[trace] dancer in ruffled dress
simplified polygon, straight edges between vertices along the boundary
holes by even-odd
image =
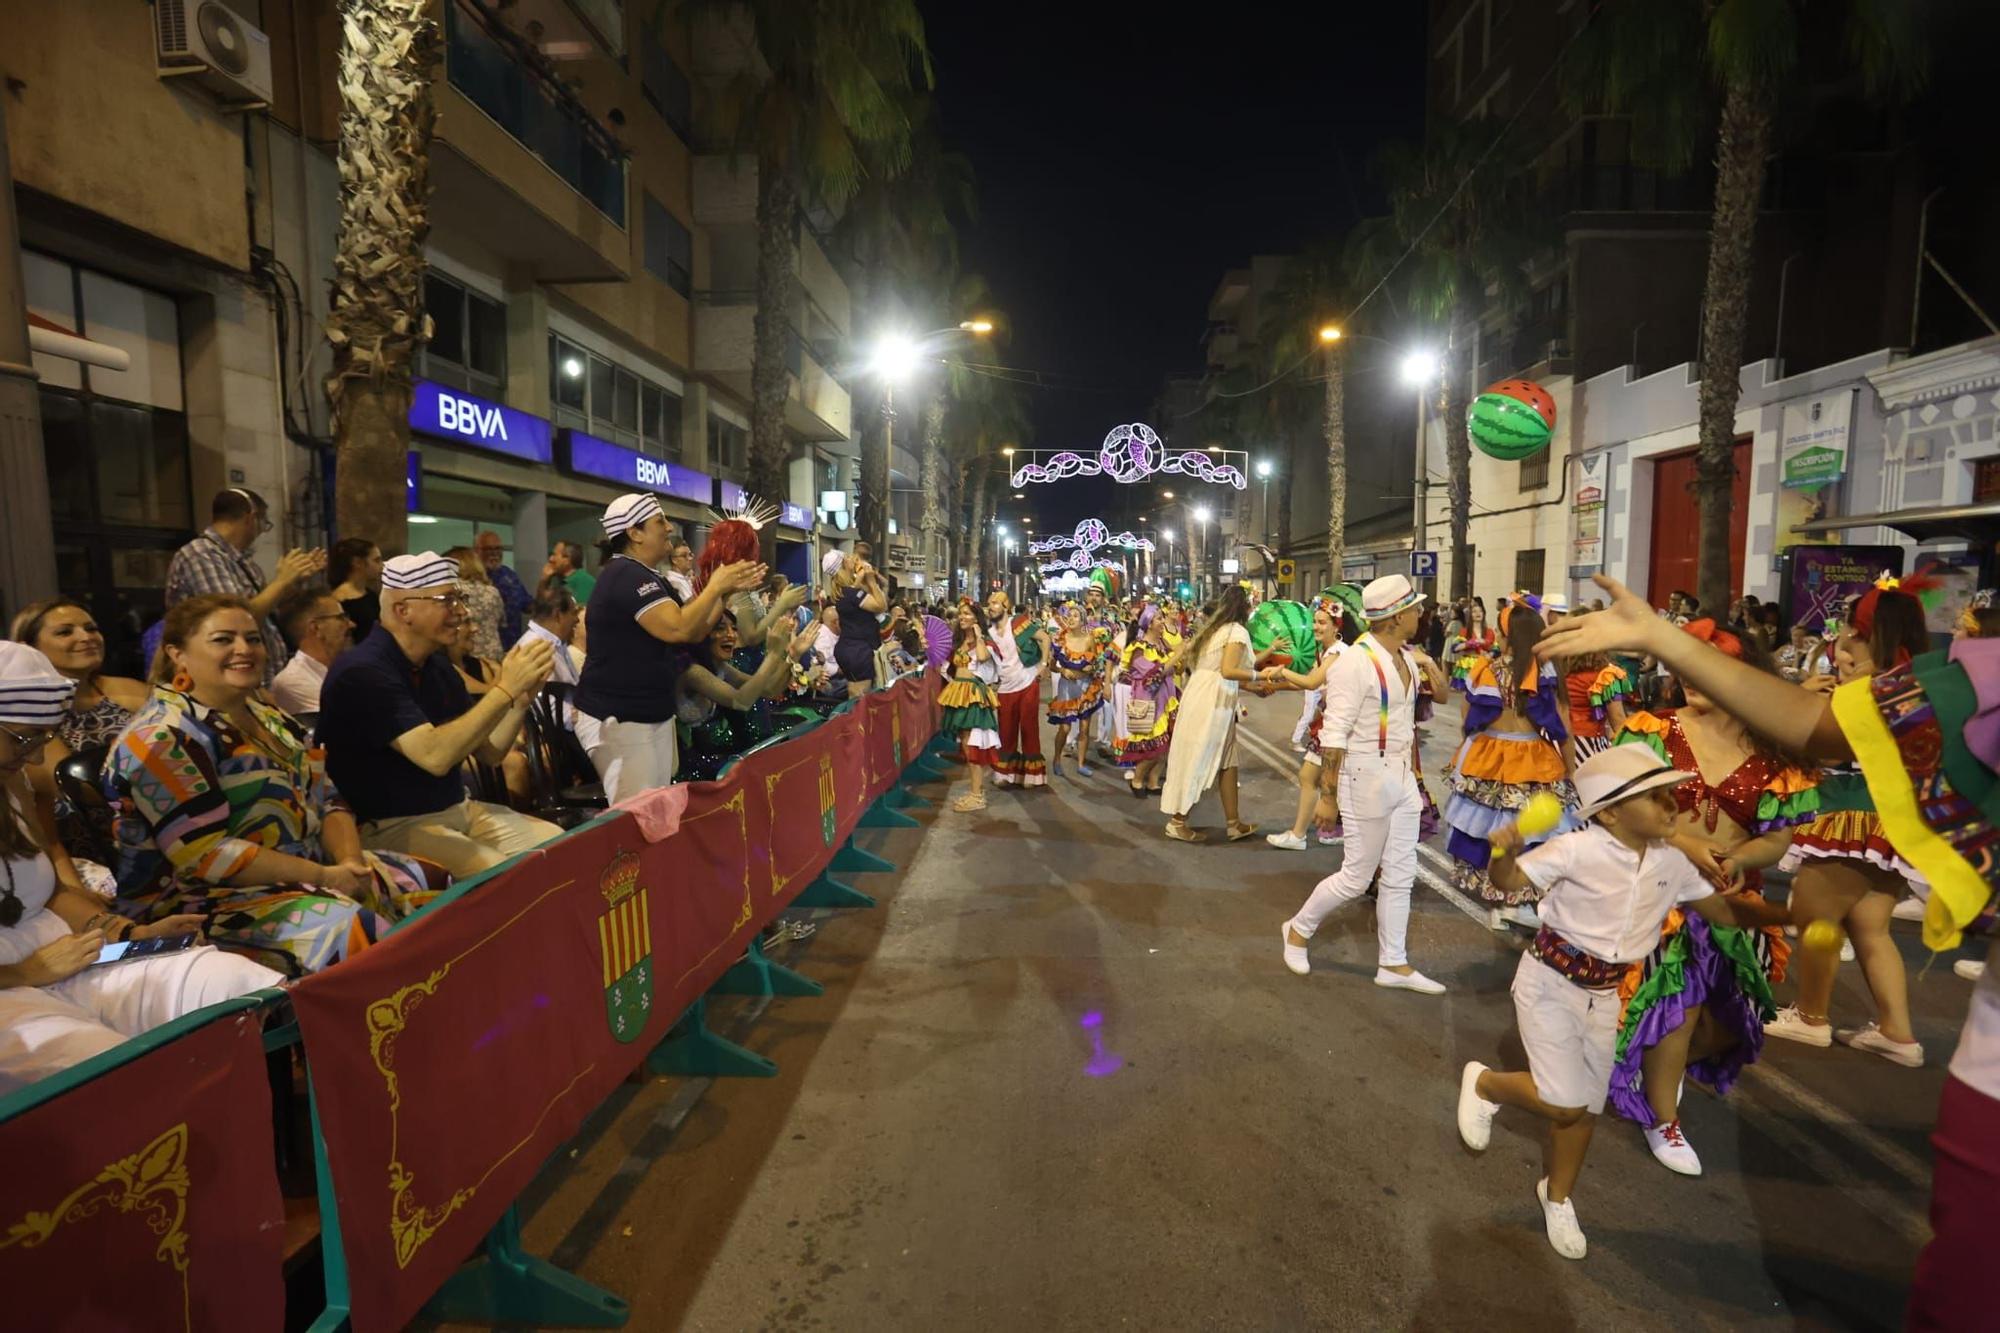
[[[1561,669],[1576,763],[1610,746],[1612,738],[1623,728],[1627,705],[1632,696],[1632,679],[1623,668],[1601,654],[1563,664]]]
[[[1104,709],[1108,692],[1106,675],[1110,653],[1108,636],[1097,628],[1085,623],[1081,608],[1073,602],[1065,604],[1058,613],[1058,631],[1051,644],[1050,659],[1055,691],[1047,706],[1048,721],[1057,730],[1049,764],[1050,772],[1058,775],[1073,728],[1076,736],[1076,771],[1083,777],[1093,773],[1088,764],[1091,720]]]
[[[1119,737],[1117,763],[1127,771],[1127,783],[1134,796],[1159,793],[1162,785],[1161,768],[1169,753],[1179,702],[1179,693],[1172,665],[1180,641],[1170,633],[1171,616],[1150,605],[1143,608],[1129,635],[1120,670],[1119,692],[1126,694],[1125,725]]]
[[[950,665],[950,680],[939,696],[941,732],[959,737],[962,757],[968,765],[969,791],[954,802],[953,809],[963,814],[985,809],[984,771],[997,765],[1000,753],[996,685],[999,674],[995,651],[990,643],[984,613],[968,599],[959,608]]]
[[[1552,792],[1567,808],[1575,803],[1568,775],[1573,766],[1565,723],[1563,690],[1553,667],[1538,663],[1533,649],[1544,627],[1537,612],[1518,603],[1501,609],[1502,653],[1476,660],[1466,680],[1465,740],[1453,759],[1444,820],[1451,829],[1446,848],[1454,860],[1452,886],[1489,906],[1489,926],[1501,930],[1509,920],[1533,928],[1532,908],[1516,911],[1527,899],[1494,886],[1487,872],[1490,855],[1488,837],[1495,828],[1513,825],[1528,802],[1541,792]],[[1562,824],[1530,841],[1536,842],[1576,826],[1567,816]]]
[[[1678,1111],[1684,1075],[1722,1095],[1761,1051],[1765,1022],[1776,1014],[1770,986],[1783,978],[1792,952],[1780,926],[1749,930],[1718,926],[1677,912],[1668,918],[1658,947],[1620,985],[1624,1004],[1609,1100],[1619,1114],[1640,1124],[1656,1160],[1680,1174],[1700,1175],[1700,1160],[1682,1130]],[[1662,759],[1692,777],[1674,789],[1681,816],[1672,841],[1718,887],[1761,899],[1761,871],[1783,858],[1797,826],[1810,821],[1819,810],[1813,770],[1758,739],[1694,685],[1682,680],[1687,706],[1667,714],[1632,713],[1617,743],[1644,742]],[[1703,618],[1682,631],[1760,669],[1775,672],[1759,650]]]
[[[1451,664],[1450,683],[1452,688],[1462,691],[1466,689],[1473,670],[1480,662],[1489,660],[1498,649],[1498,639],[1487,623],[1484,605],[1476,599],[1467,603],[1464,626],[1460,633],[1446,645],[1446,652]]]

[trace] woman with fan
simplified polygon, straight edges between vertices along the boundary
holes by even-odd
[[[940,695],[940,731],[957,736],[968,767],[970,790],[952,804],[955,811],[968,814],[985,808],[984,769],[996,766],[999,755],[997,696],[998,664],[983,613],[969,599],[959,608],[956,631],[950,651],[950,680]]]

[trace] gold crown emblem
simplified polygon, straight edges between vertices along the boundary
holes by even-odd
[[[615,906],[635,894],[639,887],[640,859],[634,852],[622,851],[610,861],[600,878],[600,890],[608,906]]]

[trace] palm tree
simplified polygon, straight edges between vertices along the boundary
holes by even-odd
[[[1347,460],[1345,434],[1345,343],[1321,340],[1320,329],[1339,326],[1339,315],[1353,299],[1346,280],[1346,267],[1337,246],[1323,242],[1288,260],[1261,304],[1259,343],[1266,374],[1276,374],[1319,356],[1323,361],[1321,374],[1273,398],[1278,422],[1313,420],[1323,447],[1328,479],[1327,552],[1333,580],[1343,566],[1347,499]],[[1289,547],[1290,505],[1285,504],[1281,552]],[[1280,437],[1290,439],[1290,432],[1281,429]]]
[[[911,133],[907,91],[930,80],[930,59],[917,0],[683,0],[683,9],[711,12],[746,27],[762,63],[745,70],[716,99],[717,118],[742,150],[754,153],[757,165],[757,307],[754,326],[749,490],[769,498],[785,494],[789,447],[783,427],[788,386],[787,349],[797,335],[792,326],[797,261],[795,237],[803,191],[835,210],[850,200],[871,171],[894,174],[908,165]],[[767,526],[765,540],[773,543],[776,534]]]
[[[1696,594],[1705,606],[1726,606],[1731,596],[1730,512],[1733,496],[1735,426],[1757,216],[1782,111],[1803,86],[1798,71],[1807,50],[1838,50],[1872,97],[1900,96],[1920,88],[1924,78],[1922,7],[1905,0],[1845,0],[1837,14],[1805,0],[1683,0],[1675,4],[1608,6],[1582,35],[1570,61],[1568,97],[1580,109],[1631,113],[1636,153],[1673,172],[1690,166],[1714,121],[1715,186],[1700,335],[1699,448],[1696,482],[1700,508]],[[1838,24],[1839,46],[1812,41]]]
[[[951,563],[956,594],[956,570],[962,566],[978,577],[1001,490],[993,478],[1006,464],[1002,448],[1027,444],[1032,433],[1025,398],[1018,384],[972,368],[979,361],[969,360],[946,410],[947,463],[945,468],[948,512],[962,524],[952,534]]]
[[[342,535],[365,536],[393,554],[405,544],[406,474],[414,357],[430,330],[422,299],[429,203],[428,154],[435,118],[431,79],[440,57],[440,34],[428,0],[343,0],[339,81],[342,97],[338,154],[341,183],[340,216],[327,335],[333,351],[333,371],[326,384],[334,425],[336,456],[336,527]]]
[[[1420,318],[1446,325],[1441,411],[1445,418],[1453,598],[1470,596],[1470,446],[1465,421],[1481,315],[1488,287],[1497,287],[1503,300],[1512,299],[1522,284],[1522,268],[1539,234],[1527,221],[1520,165],[1495,144],[1503,127],[1481,121],[1435,129],[1423,149],[1391,144],[1377,158],[1389,189],[1391,215],[1358,227],[1353,242],[1354,272],[1380,274],[1402,253],[1409,256],[1397,272],[1398,286]]]

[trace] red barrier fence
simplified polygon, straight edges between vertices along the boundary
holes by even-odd
[[[546,1160],[798,893],[826,867],[871,804],[890,788],[933,733],[936,690],[929,678],[907,678],[808,732],[739,761],[722,781],[694,786],[676,834],[648,845],[630,815],[614,813],[508,865],[341,966],[307,979],[294,989],[337,1204],[357,1330],[400,1328],[477,1247]]]
[[[25,1330],[276,1329],[285,1321],[281,1267],[285,1214],[271,1155],[271,1108],[257,998],[247,998],[191,1015],[50,1080],[69,1086],[0,1122],[0,1160],[6,1163],[0,1231],[0,1287],[6,1291],[6,1327]]]

